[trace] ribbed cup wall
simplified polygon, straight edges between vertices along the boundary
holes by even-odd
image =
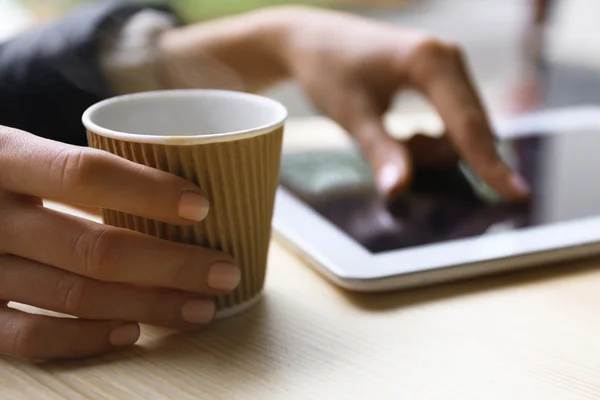
[[[103,137],[88,130],[88,140],[91,147],[102,149],[132,161],[172,173],[196,183],[203,191],[210,203],[210,212],[205,220],[190,226],[182,227],[112,210],[103,210],[103,219],[106,224],[130,229],[167,240],[219,249],[232,255],[243,273],[240,286],[228,295],[217,297],[217,310],[223,310],[250,300],[260,293],[264,285],[273,211],[278,178],[282,144],[283,127],[268,133],[245,139],[216,143],[181,146],[134,143]]]

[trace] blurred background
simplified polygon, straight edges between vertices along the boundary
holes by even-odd
[[[345,10],[372,18],[400,25],[415,27],[429,31],[443,38],[461,43],[466,51],[473,75],[489,108],[496,114],[516,113],[538,108],[600,103],[600,26],[595,22],[600,13],[600,0],[554,0],[552,10],[543,29],[534,25],[534,3],[541,0],[306,0],[302,2],[282,0],[171,0],[172,4],[187,21],[199,21],[267,6],[281,4],[300,3]],[[82,2],[81,0],[0,0],[0,40],[4,40],[28,27],[56,17]],[[268,94],[283,102],[289,109],[292,116],[308,116],[317,114],[293,83],[285,83]],[[399,97],[393,108],[408,111],[425,111],[430,106],[418,96],[408,93]]]

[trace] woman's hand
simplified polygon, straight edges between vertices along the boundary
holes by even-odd
[[[302,7],[280,7],[169,31],[163,37],[161,43],[167,79],[170,87],[211,86],[258,91],[282,79],[296,78],[313,101],[323,112],[334,119],[354,137],[373,168],[380,191],[391,196],[406,188],[411,179],[412,161],[406,148],[389,137],[380,119],[398,90],[414,88],[420,91],[434,104],[445,123],[450,141],[464,160],[468,162],[485,182],[506,199],[514,200],[526,197],[528,190],[526,183],[501,160],[494,147],[494,137],[485,111],[469,75],[462,51],[457,46],[445,43],[421,32],[396,27],[345,14]]]
[[[398,91],[407,88],[416,88],[433,103],[445,124],[450,141],[462,158],[469,163],[483,180],[506,199],[515,200],[525,197],[527,190],[523,181],[499,158],[494,146],[494,138],[486,113],[472,82],[461,49],[454,45],[445,43],[426,34],[342,14],[306,10],[297,12],[289,21],[291,31],[285,57],[292,75],[300,82],[314,102],[353,136],[374,169],[380,190],[387,194],[393,194],[404,189],[411,180],[412,160],[407,149],[390,138],[383,125],[381,117]]]
[[[108,208],[183,226],[203,219],[208,211],[208,203],[194,184],[173,175],[127,161],[105,152],[65,145],[39,138],[24,132],[0,126],[0,301],[0,352],[28,359],[53,359],[91,356],[134,344],[140,335],[138,322],[184,330],[198,328],[212,319],[215,309],[209,297],[231,290],[239,283],[240,275],[230,256],[213,250],[171,242],[69,216],[44,208],[41,199]],[[7,307],[9,300],[80,318],[57,318],[26,313]]]

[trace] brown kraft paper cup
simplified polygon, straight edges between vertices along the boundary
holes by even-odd
[[[105,224],[129,229],[171,241],[219,249],[233,256],[242,273],[241,283],[233,292],[216,298],[217,318],[227,317],[249,308],[258,300],[264,286],[275,198],[278,182],[284,123],[287,114],[284,107],[274,101],[259,96],[236,92],[205,90],[174,90],[142,93],[117,97],[98,103],[86,111],[83,118],[87,131],[89,146],[109,152],[135,162],[175,174],[196,183],[210,201],[210,210],[205,220],[190,226],[178,226],[108,209],[101,210]],[[135,121],[143,118],[151,119],[137,126]],[[197,115],[191,116],[186,113],[197,108]],[[121,132],[119,129],[128,128],[135,132]],[[181,122],[181,112],[186,115]],[[119,122],[120,117],[128,122]],[[205,124],[204,118],[212,121]]]

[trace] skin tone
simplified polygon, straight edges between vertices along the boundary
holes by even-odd
[[[532,22],[537,25],[542,25],[547,22],[549,13],[551,8],[556,2],[556,0],[532,0],[533,4],[533,15]]]
[[[533,61],[537,61],[541,56],[544,38],[544,31],[548,23],[552,9],[557,4],[556,0],[532,0],[532,10],[529,25],[528,24],[525,40],[525,56],[530,58]]]
[[[523,42],[523,59],[526,63],[525,68],[517,83],[516,87],[512,90],[510,103],[512,111],[519,113],[533,109],[539,106],[543,96],[543,89],[541,79],[545,66],[545,61],[543,55],[546,37],[546,30],[553,10],[559,2],[556,0],[530,0],[530,17],[524,33]]]
[[[171,31],[163,36],[162,45],[165,62],[164,68],[167,86],[176,88],[191,87],[206,71],[197,71],[197,65],[206,65],[210,60],[231,71],[231,86],[237,89],[241,86],[250,91],[259,91],[283,79],[292,78],[298,80],[314,104],[348,131],[360,146],[372,167],[381,191],[387,195],[398,194],[410,183],[412,161],[406,147],[393,141],[386,132],[381,120],[394,95],[406,88],[417,89],[433,103],[446,125],[448,138],[459,153],[490,186],[506,199],[517,200],[526,196],[528,190],[525,182],[502,162],[493,148],[494,139],[484,107],[474,87],[461,50],[456,45],[445,43],[425,33],[363,19],[350,15],[301,7],[282,7]],[[219,83],[224,84],[228,80],[221,74]]]
[[[141,323],[186,330],[198,329],[211,321],[215,309],[210,297],[234,289],[241,276],[231,257],[218,251],[169,242],[62,214],[41,207],[41,198],[88,207],[105,207],[184,226],[202,220],[211,210],[199,187],[176,176],[139,165],[93,149],[70,146],[0,126],[0,300],[0,352],[27,359],[49,359],[85,357],[101,354],[134,344],[139,337]],[[413,162],[432,163],[461,155],[492,188],[511,201],[527,197],[527,185],[501,161],[495,151],[488,119],[472,83],[460,49],[419,32],[389,26],[343,14],[296,7],[282,7],[167,31],[160,39],[163,78],[167,88],[216,86],[258,92],[284,79],[297,79],[315,104],[347,130],[357,142],[371,164],[381,192],[390,196],[402,191],[410,181]],[[390,139],[380,119],[396,91],[409,87],[419,89],[437,108],[449,131],[445,137],[435,141],[420,137],[407,144]],[[79,317],[68,319],[28,314],[6,306],[9,300]],[[207,79],[213,71],[216,79]]]

